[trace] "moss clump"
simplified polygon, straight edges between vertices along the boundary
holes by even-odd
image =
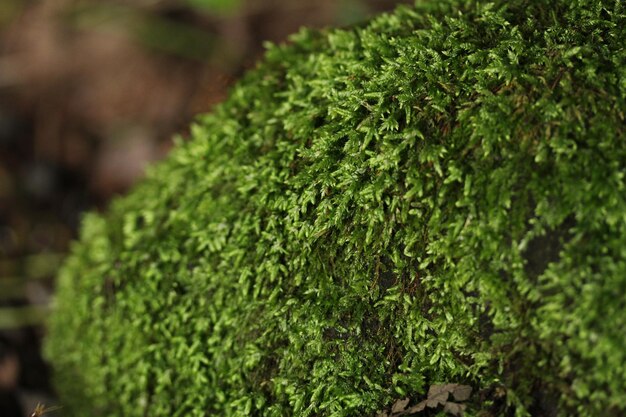
[[[406,396],[419,402],[433,383],[463,383],[475,387],[465,415],[546,415],[617,416],[626,413],[626,192],[625,181],[626,21],[623,3],[614,0],[510,1],[431,0],[381,16],[361,27],[320,32],[302,31],[287,45],[270,47],[264,61],[244,78],[213,114],[200,117],[188,142],[180,142],[166,161],[157,165],[132,193],[114,202],[107,214],[86,216],[80,238],[60,275],[58,299],[47,346],[67,414],[75,416],[368,416]]]

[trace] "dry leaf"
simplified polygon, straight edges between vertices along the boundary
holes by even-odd
[[[452,394],[453,396],[456,401],[466,401],[470,396],[472,391],[472,387],[467,385],[458,385],[453,389]]]
[[[448,399],[450,392],[455,388],[457,384],[443,384],[439,385],[435,384],[430,386],[428,393],[428,397],[425,404],[429,407],[434,408],[440,405],[445,404]]]
[[[451,393],[456,401],[466,401],[470,396],[473,388],[467,385],[455,384],[435,384],[430,386],[426,399],[411,407],[407,408],[410,399],[408,398],[397,400],[392,406],[391,412],[379,412],[377,417],[398,417],[415,414],[425,410],[426,407],[433,408],[439,407],[440,405],[444,405],[444,411],[458,417],[462,417],[464,411],[466,407],[465,405],[452,402],[447,402]]]
[[[444,412],[448,413],[457,417],[462,417],[466,406],[464,404],[460,404],[452,402],[447,402],[444,407]]]
[[[426,405],[429,407],[434,408],[447,402],[449,396],[449,392],[445,391],[441,392],[439,392],[436,394],[428,397],[427,401],[426,399]]]
[[[397,400],[393,405],[391,410],[392,414],[396,414],[403,413],[407,406],[409,402],[409,398],[406,398],[401,400]]]
[[[411,407],[406,410],[406,414],[414,414],[423,411],[426,407],[426,400],[424,400],[416,405]]]
[[[454,389],[457,384],[435,384],[430,386],[427,396],[430,398],[435,396],[444,392],[449,393]]]

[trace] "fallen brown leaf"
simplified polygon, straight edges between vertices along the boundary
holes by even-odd
[[[454,416],[458,417],[462,417],[464,413],[464,411],[466,407],[464,404],[460,404],[452,402],[447,402],[444,406],[444,412],[445,412]]]
[[[414,414],[420,412],[424,410],[426,406],[426,400],[424,400],[416,405],[407,409],[406,412],[406,414]]]
[[[453,389],[452,394],[453,396],[456,401],[464,401],[468,400],[470,396],[472,391],[472,387],[467,385],[456,385],[458,386]]]
[[[377,417],[398,417],[415,414],[425,410],[426,407],[435,408],[443,406],[445,412],[457,417],[462,417],[465,409],[466,405],[448,401],[451,393],[455,401],[464,401],[470,398],[472,390],[472,386],[453,383],[451,384],[435,384],[431,385],[427,394],[427,398],[414,406],[408,407],[410,400],[409,398],[399,399],[393,404],[390,412],[386,411],[377,413]]]
[[[432,395],[429,395],[426,401],[426,405],[429,407],[434,408],[447,402],[449,396],[449,392],[447,391],[440,391]]]
[[[409,402],[409,398],[406,398],[401,400],[397,400],[393,405],[391,410],[392,414],[400,414],[404,412]]]

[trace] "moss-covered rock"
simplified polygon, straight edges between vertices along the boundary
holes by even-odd
[[[131,194],[114,202],[107,214],[86,216],[80,238],[60,275],[58,297],[47,346],[67,415],[120,417],[227,416],[368,416],[404,397],[420,402],[432,383],[462,383],[474,387],[465,415],[618,416],[626,414],[626,123],[626,17],[621,0],[494,0],[426,0],[352,29],[299,32],[288,45],[270,47],[263,62],[234,87],[229,98],[212,113],[199,118],[188,141],[180,141],[168,159],[157,165]]]

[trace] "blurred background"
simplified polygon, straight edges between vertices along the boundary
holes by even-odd
[[[40,348],[57,270],[77,232],[82,212],[103,209],[114,195],[123,193],[141,177],[146,164],[163,157],[171,146],[173,134],[182,135],[195,114],[208,111],[226,96],[229,86],[262,56],[264,41],[280,42],[301,27],[346,26],[411,0],[121,0],[0,0],[0,417],[28,416],[37,403],[57,404],[50,381],[50,370],[41,356]]]

